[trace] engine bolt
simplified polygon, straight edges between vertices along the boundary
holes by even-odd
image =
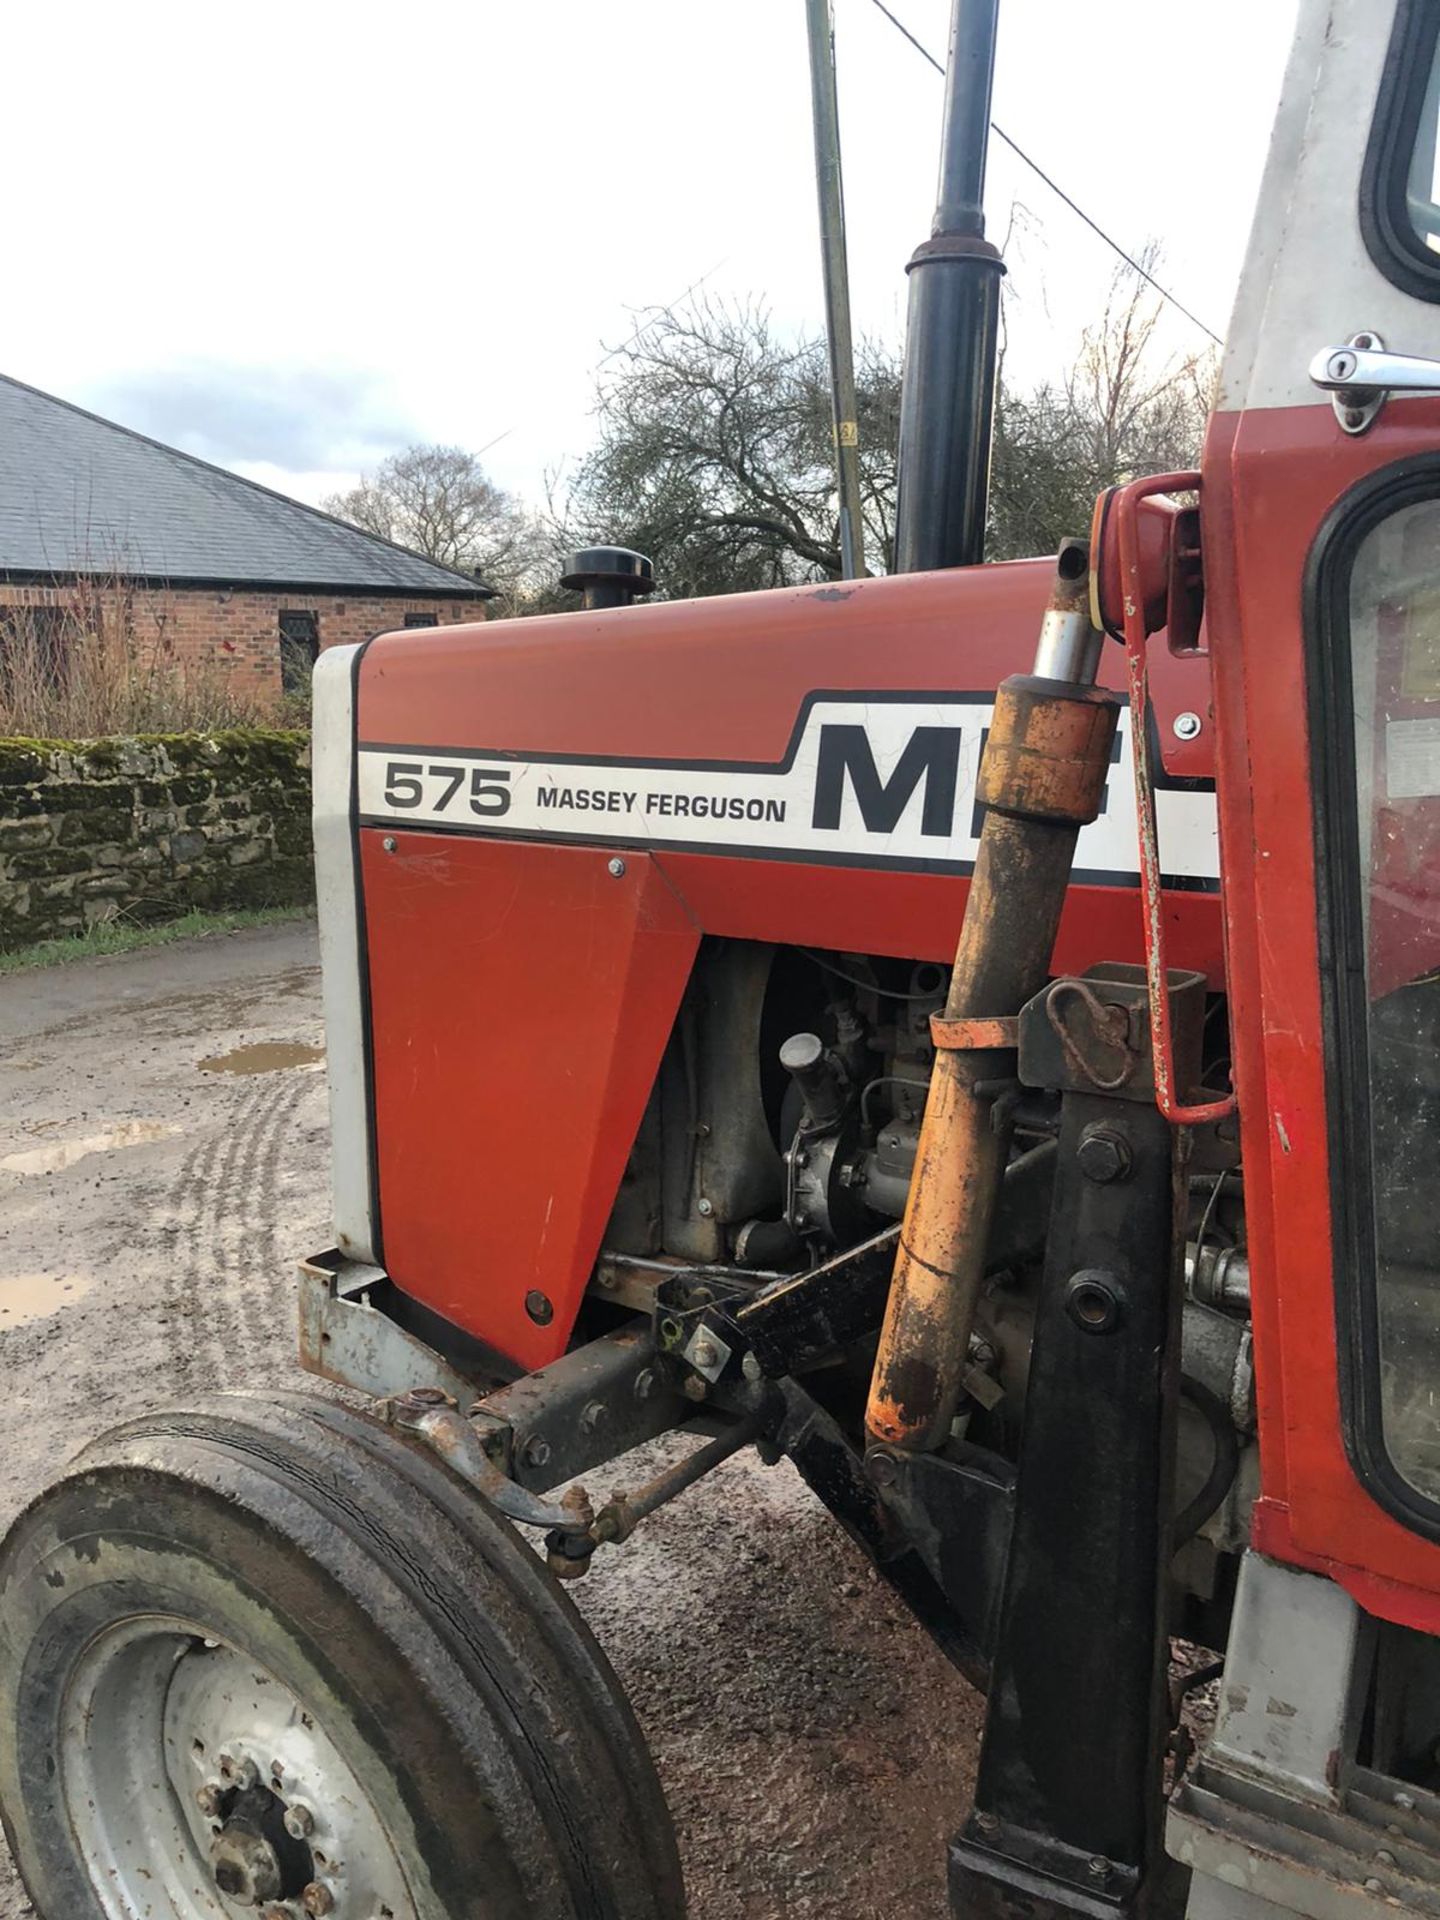
[[[1119,1132],[1107,1126],[1094,1126],[1083,1133],[1076,1151],[1079,1166],[1086,1177],[1097,1184],[1106,1184],[1127,1178],[1133,1162],[1129,1144]]]
[[[331,1914],[335,1905],[335,1897],[330,1888],[323,1882],[315,1881],[306,1886],[301,1897],[301,1904],[308,1915],[319,1917]]]
[[[286,1833],[291,1837],[298,1840],[306,1839],[312,1832],[314,1827],[314,1818],[310,1809],[301,1803],[296,1802],[289,1805],[284,1814],[283,1822]]]
[[[195,1795],[197,1807],[207,1817],[212,1818],[220,1816],[225,1790],[217,1784],[210,1783],[201,1787]]]
[[[1191,710],[1178,714],[1173,723],[1173,730],[1177,738],[1187,741],[1196,738],[1202,730],[1203,723],[1200,716]]]

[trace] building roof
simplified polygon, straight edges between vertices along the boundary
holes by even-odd
[[[113,575],[167,582],[311,588],[409,595],[454,594],[487,599],[492,591],[474,579],[245,479],[0,374],[0,578]]]

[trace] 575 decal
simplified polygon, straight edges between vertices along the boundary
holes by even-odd
[[[749,856],[967,871],[977,851],[976,776],[994,701],[987,695],[824,693],[805,700],[788,745],[774,761],[737,762],[594,759],[360,742],[358,749],[358,813],[362,824],[405,823],[457,833],[736,852]],[[1128,715],[1124,715],[1103,814],[1080,836],[1077,869],[1132,885],[1137,875],[1136,832]],[[1168,789],[1156,795],[1167,874],[1191,885],[1212,886],[1219,869],[1214,792]]]
[[[452,811],[462,818],[466,809],[473,815],[494,819],[509,813],[511,805],[510,768],[411,760],[387,760],[384,771],[383,798],[387,807],[402,812],[414,810],[433,820]]]

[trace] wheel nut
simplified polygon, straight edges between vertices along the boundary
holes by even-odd
[[[335,1898],[329,1887],[322,1882],[316,1881],[307,1885],[301,1897],[301,1903],[306,1913],[312,1916],[326,1916],[334,1910]]]
[[[283,1822],[286,1833],[291,1837],[298,1840],[306,1839],[314,1829],[314,1817],[309,1808],[298,1802],[290,1805],[285,1811]]]
[[[218,1784],[210,1783],[200,1788],[196,1795],[196,1803],[202,1813],[207,1817],[216,1817],[220,1815],[223,1803],[224,1791]]]

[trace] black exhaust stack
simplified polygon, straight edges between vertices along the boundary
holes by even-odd
[[[907,336],[901,409],[895,571],[908,572],[976,564],[983,560],[990,473],[1003,261],[984,235],[983,201],[999,0],[953,0],[938,201],[930,237],[911,258]]]

